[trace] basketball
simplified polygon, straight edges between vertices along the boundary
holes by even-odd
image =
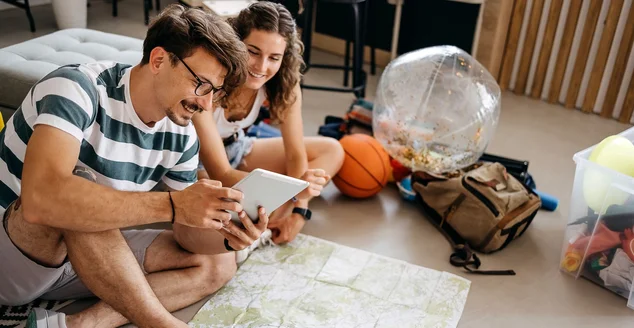
[[[345,152],[345,157],[343,165],[337,175],[333,178],[333,182],[338,189],[345,195],[355,198],[366,198],[375,195],[382,190],[387,183],[391,173],[391,168],[389,156],[382,146],[377,140],[370,136],[365,134],[352,134],[341,137],[340,142]]]

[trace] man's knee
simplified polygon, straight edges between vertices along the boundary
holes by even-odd
[[[201,255],[202,259],[203,284],[206,296],[210,295],[225,285],[235,276],[237,269],[234,252],[210,256],[205,255]]]

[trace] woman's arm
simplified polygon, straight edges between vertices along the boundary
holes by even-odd
[[[233,186],[249,173],[232,168],[227,157],[222,139],[217,129],[212,111],[204,111],[193,116],[192,120],[194,125],[200,142],[200,148],[199,157],[208,175],[211,180],[217,180],[221,182],[223,186]]]
[[[282,134],[286,159],[286,172],[288,176],[299,178],[308,170],[308,162],[307,155],[304,143],[304,136],[302,115],[301,111],[302,99],[301,89],[298,83],[294,89],[296,98],[294,103],[288,109],[285,119],[280,128]]]

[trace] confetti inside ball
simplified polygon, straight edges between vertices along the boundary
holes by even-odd
[[[412,170],[440,174],[461,169],[474,163],[481,157],[493,136],[498,123],[500,107],[500,88],[496,81],[484,67],[463,50],[453,46],[438,46],[421,49],[404,54],[392,61],[383,72],[378,85],[373,111],[373,127],[374,135],[393,158]]]

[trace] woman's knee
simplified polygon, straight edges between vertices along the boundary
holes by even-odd
[[[319,141],[320,143],[320,155],[328,158],[329,162],[332,162],[335,168],[335,172],[328,172],[334,174],[339,171],[343,163],[345,156],[345,152],[342,146],[339,141],[333,138],[327,137],[321,137]]]

